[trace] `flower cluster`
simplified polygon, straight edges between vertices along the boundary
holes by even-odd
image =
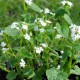
[[[1,45],[3,53],[4,53],[9,49],[5,47],[6,45],[6,43],[5,42],[1,42]]]
[[[47,24],[42,18],[38,18],[36,19],[35,19],[34,23],[38,22],[42,25],[40,26],[46,26]]]
[[[4,47],[6,46],[6,43],[5,42],[1,42],[1,46]]]
[[[12,30],[13,29],[15,29],[19,30],[18,23],[19,22],[13,22],[11,25]]]
[[[26,33],[24,36],[24,38],[28,40],[29,41],[31,39],[29,34]]]
[[[57,34],[55,38],[56,39],[58,39],[62,37],[60,34]]]
[[[43,48],[41,47],[34,47],[34,48],[36,52],[36,53],[40,54],[43,50]]]
[[[55,13],[53,13],[47,8],[45,8],[44,11],[45,14],[50,14],[55,16]]]
[[[38,26],[35,26],[34,29],[34,31],[40,31],[38,32],[42,33],[46,30],[44,28],[40,28],[40,30]]]
[[[57,69],[60,69],[61,66],[59,65],[58,64]]]
[[[44,29],[47,25],[48,24],[53,23],[51,21],[47,20],[44,21],[42,18],[36,18],[38,19],[34,19],[36,20],[33,22],[38,24],[39,22],[39,27],[38,25],[34,27],[34,31],[40,31],[38,32],[42,33],[46,30]],[[40,25],[42,28],[39,28]]]
[[[73,24],[70,26],[69,27],[71,30],[71,36],[73,41],[80,39],[80,26],[78,26],[74,24]]]
[[[46,47],[48,47],[48,44],[44,43],[41,43],[41,46]]]
[[[38,19],[35,19],[34,23],[38,23],[43,27],[39,29],[39,26],[38,25],[34,27],[34,31],[40,31],[40,33],[43,33],[45,31],[44,27],[48,25],[46,24],[50,24],[52,22],[48,20],[45,20],[45,21],[41,18],[36,18]]]
[[[21,58],[20,67],[24,68],[25,66],[25,61],[22,59]]]
[[[32,0],[25,0],[25,2],[29,5],[33,4],[32,3]]]
[[[64,7],[66,4],[69,5],[71,8],[73,4],[72,3],[72,2],[64,0],[65,1],[61,1],[61,3]]]
[[[24,30],[27,32],[24,34],[24,38],[29,41],[31,39],[29,34],[27,33],[28,29],[28,25],[24,22],[23,21],[20,28],[20,26],[18,22],[13,22],[10,27],[11,27],[11,29]]]
[[[22,29],[26,30],[27,32],[28,28],[28,25],[24,22],[22,22]]]
[[[36,19],[35,19],[34,23],[38,22],[42,25],[40,26],[48,26],[46,25],[52,22],[48,20],[46,20],[45,21],[41,18],[38,18]]]
[[[44,28],[39,29],[41,34],[42,33],[44,32]]]
[[[39,44],[42,46],[40,47],[34,47],[34,48],[37,54],[38,53],[39,54],[44,50],[43,47],[48,47],[48,44],[44,43]]]
[[[50,10],[47,8],[45,8],[44,11],[45,14],[50,13]]]

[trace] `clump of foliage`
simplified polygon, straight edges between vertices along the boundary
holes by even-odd
[[[22,80],[26,80],[30,79],[35,80],[68,80],[68,77],[72,74],[80,75],[80,69],[77,65],[77,63],[80,63],[80,40],[80,26],[78,26],[74,24],[73,23],[69,16],[70,14],[70,9],[73,5],[71,2],[67,1],[63,1],[60,3],[60,7],[58,7],[58,9],[53,12],[47,8],[43,9],[42,9],[35,4],[32,0],[25,0],[24,3],[24,14],[23,16],[24,20],[17,22],[15,21],[10,25],[4,29],[0,31],[0,40],[1,44],[0,49],[0,68],[4,70],[8,73],[6,77],[9,80],[13,80],[17,78]],[[26,10],[29,11],[28,17],[26,17]],[[7,62],[7,67],[5,63],[5,62]],[[33,9],[33,14],[32,12]]]

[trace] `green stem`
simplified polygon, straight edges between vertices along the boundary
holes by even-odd
[[[15,54],[13,53],[11,46],[10,46],[10,43],[8,42],[8,39],[7,39],[6,35],[3,36],[5,37],[6,40],[6,43],[7,43],[8,47],[11,52],[12,53],[8,52],[9,55],[16,57]],[[13,53],[13,54],[12,54]]]
[[[25,2],[25,0],[22,1],[23,5],[23,12],[22,16],[24,20],[25,23],[26,20],[26,14],[27,8]]]
[[[6,40],[6,44],[7,42],[8,47],[11,51],[12,53],[12,50],[7,38],[5,34],[4,36]]]
[[[24,14],[25,14],[27,9],[25,4],[25,0],[23,0],[23,2]]]
[[[12,54],[9,52],[6,53],[12,56],[12,57],[16,57],[16,55],[14,54]]]
[[[69,61],[68,67],[69,69],[68,68],[69,72],[68,70],[70,76],[70,70],[72,67],[72,56]]]
[[[47,68],[49,68],[49,63],[47,58],[46,61]]]
[[[22,46],[23,38],[22,40],[23,35],[24,35],[22,31],[20,31],[21,35],[20,47]]]
[[[22,49],[22,45],[23,39],[22,40],[23,33],[24,32],[20,31],[21,35],[20,33],[21,37],[20,44],[20,49],[18,51],[19,53]]]
[[[9,70],[5,69],[1,66],[0,65],[0,69],[6,72],[11,72]]]
[[[58,55],[58,53],[54,50],[48,47],[48,49],[52,51],[53,52]]]

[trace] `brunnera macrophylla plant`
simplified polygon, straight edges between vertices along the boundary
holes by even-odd
[[[42,14],[41,17],[38,17],[34,19],[33,23],[23,22],[25,21],[15,22],[15,21],[10,25],[4,29],[0,31],[0,43],[1,41],[0,50],[0,68],[8,73],[6,77],[9,80],[15,80],[16,78],[19,80],[19,79],[24,80],[32,79],[33,80],[68,80],[68,77],[72,74],[80,75],[80,69],[77,65],[77,63],[80,63],[80,26],[78,26],[74,24],[73,23],[69,16],[70,14],[69,10],[73,5],[71,2],[67,1],[63,1],[60,3],[61,5],[58,9],[53,12],[55,13],[51,12],[48,8],[43,9],[43,10],[38,7],[32,0],[25,0],[25,3],[33,10],[37,12],[39,13],[37,14]],[[7,64],[4,63],[6,62]],[[36,16],[36,13],[35,14]]]

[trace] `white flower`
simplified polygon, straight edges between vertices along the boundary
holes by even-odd
[[[61,1],[61,5],[62,3],[63,7],[66,3],[66,1],[64,0],[65,1]]]
[[[77,27],[77,25],[73,24],[72,24],[68,27],[71,29]]]
[[[57,27],[54,27],[54,29],[57,29]]]
[[[47,24],[42,18],[39,18],[35,19],[34,23],[39,22],[41,22],[39,23],[43,26],[46,26]]]
[[[40,22],[42,26],[46,26],[47,25],[46,22],[45,22],[42,20],[40,20]]]
[[[71,29],[71,37],[73,41],[80,39],[80,26],[74,25],[76,24],[70,24],[72,25],[68,27]]]
[[[76,34],[78,35],[75,35],[75,40],[80,39],[80,34]]]
[[[34,48],[36,51],[36,53],[40,54],[43,50],[43,48],[41,47],[34,47]]]
[[[67,3],[71,8],[73,4],[69,1],[67,1]]]
[[[50,12],[51,15],[55,16],[55,13]]]
[[[25,0],[25,2],[29,5],[33,4],[32,3],[32,0]]]
[[[44,28],[39,29],[40,31],[40,33],[44,32]]]
[[[63,0],[65,1],[61,1],[61,3],[64,7],[66,4],[69,5],[71,8],[73,4],[69,1],[67,1]]]
[[[59,56],[60,59],[62,59],[62,56]]]
[[[39,11],[42,13],[43,11],[44,10]]]
[[[53,23],[51,21],[47,20],[44,22],[49,23]]]
[[[6,46],[6,43],[5,42],[1,42],[1,46],[4,47]]]
[[[24,38],[28,40],[28,42],[31,38],[29,37],[31,36],[26,33],[26,35],[24,35]]]
[[[62,55],[64,52],[63,50],[60,51]]]
[[[19,30],[18,23],[17,22],[13,22],[11,25],[11,28],[14,29],[14,28]]]
[[[4,31],[5,30],[1,30],[0,33],[0,35],[3,35]]]
[[[38,31],[39,30],[37,25],[36,27],[35,25],[34,30],[34,31]]]
[[[48,47],[48,44],[44,43],[42,43],[41,46],[46,47]]]
[[[80,26],[78,26],[78,29],[77,31],[80,35]]]
[[[50,13],[50,10],[47,8],[45,8],[44,11],[45,14]]]
[[[24,68],[25,66],[25,61],[22,59],[21,58],[20,67]]]
[[[17,30],[19,30],[19,27],[16,27]]]
[[[56,39],[63,37],[59,34],[57,34],[55,38]]]
[[[4,53],[10,48],[2,48],[3,53]]]
[[[34,23],[38,22],[39,21],[43,19],[39,18],[36,18],[38,19],[35,19]]]
[[[28,30],[28,26],[26,24],[22,24],[22,29],[27,30]]]
[[[30,32],[30,36],[32,36],[32,32]]]
[[[13,22],[11,26],[11,28],[16,28],[18,24],[17,22]]]
[[[58,64],[57,69],[60,69],[60,65],[59,66]]]

